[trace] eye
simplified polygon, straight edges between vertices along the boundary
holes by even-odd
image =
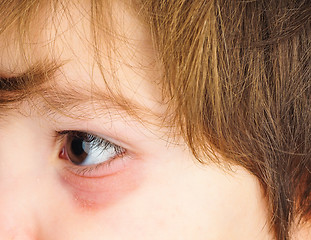
[[[72,196],[73,203],[85,210],[95,208],[99,206],[106,206],[106,203],[114,202],[128,192],[132,192],[134,187],[138,184],[137,180],[140,176],[142,167],[138,167],[140,162],[134,160],[139,159],[135,153],[114,143],[102,137],[82,131],[57,131],[55,137],[55,148],[57,148],[58,154],[55,158],[54,166],[59,177],[60,183]],[[125,143],[120,142],[120,145],[125,146]]]
[[[104,163],[123,155],[125,151],[123,148],[95,135],[83,132],[77,131],[67,131],[59,133],[64,136],[65,136],[64,140],[63,147],[60,154],[60,158],[69,160],[75,165],[83,166],[96,165]]]

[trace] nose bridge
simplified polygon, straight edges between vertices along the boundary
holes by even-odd
[[[34,184],[32,184],[26,179],[13,179],[10,181],[3,181],[0,185],[1,198],[0,199],[0,239],[17,239],[32,240],[36,239],[35,235],[37,226],[36,213],[38,210],[36,206],[37,205],[35,193],[36,192]]]
[[[4,127],[0,127],[0,138],[1,142],[0,147],[0,183],[5,178],[17,178],[21,176],[27,175],[36,176],[35,172],[38,172],[46,162],[41,160],[45,159],[48,148],[48,145],[46,141],[46,134],[38,124],[30,119],[21,117],[22,118],[13,121]]]
[[[8,126],[5,130],[1,129],[0,138],[2,143],[0,145],[0,231],[0,239],[32,240],[36,239],[36,232],[37,227],[36,214],[40,209],[39,198],[38,194],[40,194],[37,178],[40,167],[38,167],[40,157],[33,140],[34,138],[29,128],[17,126],[17,127]]]

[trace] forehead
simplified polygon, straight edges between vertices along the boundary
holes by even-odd
[[[37,55],[27,56],[27,61],[37,61],[44,57],[57,57],[61,50],[64,58],[68,52],[72,58],[70,50],[74,51],[78,57],[86,54],[80,54],[88,49],[87,54],[94,46],[96,37],[96,47],[107,55],[107,50],[113,48],[117,53],[117,49],[124,51],[130,46],[131,48],[142,47],[150,48],[150,40],[146,30],[143,25],[134,15],[132,8],[119,1],[112,1],[112,4],[104,7],[94,12],[94,6],[87,1],[77,4],[73,4],[76,2],[67,1],[63,4],[53,5],[51,0],[50,5],[45,5],[31,6],[37,11],[33,12],[28,10],[27,14],[21,14],[28,9],[20,8],[15,14],[16,16],[1,16],[0,21],[1,25],[3,18],[11,17],[12,24],[2,27],[0,31],[1,43],[1,47],[5,49],[8,47],[14,48],[14,54],[6,53],[10,58],[20,57],[15,53],[22,53],[26,48]],[[102,1],[93,1],[97,3]],[[0,4],[6,5],[4,2]],[[11,66],[14,67],[14,62]],[[6,64],[2,62],[1,65]]]
[[[29,17],[29,28],[25,28],[26,33],[17,32],[18,26],[12,26],[8,31],[9,35],[4,33],[0,35],[0,42],[2,53],[0,57],[0,75],[5,76],[17,76],[32,69],[34,65],[43,67],[45,63],[52,62],[60,66],[54,74],[55,86],[64,90],[73,89],[78,92],[91,93],[94,89],[102,91],[113,93],[117,92],[126,98],[136,103],[144,103],[145,107],[154,109],[156,103],[160,101],[160,90],[155,92],[161,77],[161,73],[151,41],[149,33],[142,22],[136,18],[132,9],[122,2],[113,1],[109,11],[101,12],[101,16],[95,19],[92,5],[83,0],[84,4],[74,4],[68,0],[67,5],[54,8],[50,6],[43,6],[38,15]]]

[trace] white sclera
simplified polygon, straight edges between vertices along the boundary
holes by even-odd
[[[84,150],[88,155],[84,161],[79,165],[93,165],[102,163],[109,160],[115,156],[116,155],[117,155],[115,148],[113,145],[109,146],[99,146],[95,143],[83,141],[82,144],[82,146]]]

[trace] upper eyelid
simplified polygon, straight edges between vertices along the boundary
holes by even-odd
[[[95,134],[83,131],[71,130],[66,130],[64,131],[57,132],[59,133],[57,134],[63,137],[64,137],[69,134],[73,134],[74,136],[76,133],[78,137],[78,134],[85,134],[86,136],[90,136],[90,135],[94,138],[89,141],[90,142],[96,141],[96,139],[99,139],[99,142],[97,142],[99,146],[102,145],[104,145],[106,147],[115,147],[125,149],[125,148],[114,142],[104,137],[99,136]]]
[[[84,128],[74,127],[71,124],[64,129],[66,130],[61,130],[65,128],[61,128],[57,127],[55,130],[56,136],[60,139],[65,136],[66,133],[71,132],[82,132],[91,134],[100,138],[104,139],[117,146],[119,146],[126,150],[126,152],[135,155],[141,154],[142,150],[144,149],[140,149],[136,143],[138,138],[128,139],[128,134],[123,131],[124,132],[117,132],[113,130],[113,131],[106,129],[96,131],[92,131],[92,129],[98,129],[97,125],[93,125],[93,127],[89,127],[89,126]],[[73,125],[80,126],[84,122],[80,122]],[[64,124],[59,124],[62,125]],[[123,140],[125,139],[126,141]]]

